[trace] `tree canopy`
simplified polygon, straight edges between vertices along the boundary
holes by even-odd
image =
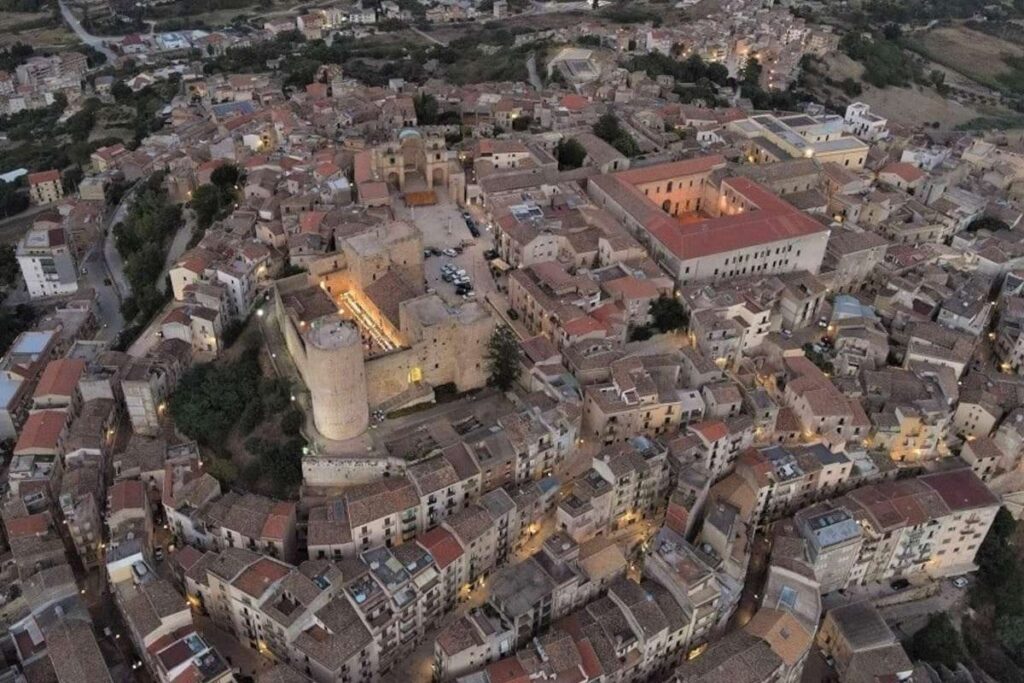
[[[560,170],[569,170],[581,167],[586,157],[586,152],[583,146],[574,138],[564,138],[558,141],[556,149],[556,156]]]
[[[508,325],[500,324],[495,329],[488,342],[487,361],[490,384],[506,391],[512,387],[519,376],[521,351],[515,332]]]
[[[629,133],[623,128],[614,113],[609,112],[602,115],[593,126],[593,133],[600,138],[614,147],[621,153],[628,157],[637,156],[640,152],[638,145]]]
[[[662,333],[686,328],[688,321],[688,316],[682,304],[674,297],[662,295],[650,303],[650,313],[653,325]]]
[[[956,668],[957,664],[965,659],[966,655],[960,635],[947,614],[943,612],[938,612],[930,616],[927,624],[910,639],[908,650],[912,657],[932,663],[940,663],[952,669]]]
[[[260,375],[258,346],[246,349],[237,361],[232,363],[195,365],[183,375],[170,402],[170,410],[176,426],[186,435],[204,445],[216,449],[221,449],[229,434],[251,400],[259,400]]]

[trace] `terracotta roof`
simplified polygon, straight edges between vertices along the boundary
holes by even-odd
[[[262,558],[247,568],[232,582],[233,586],[253,597],[260,597],[270,586],[286,576],[290,571],[288,566],[267,558]]]
[[[33,396],[40,397],[52,395],[61,396],[71,396],[74,392],[80,378],[86,367],[85,361],[80,359],[58,359],[50,362],[46,367],[41,375]]]
[[[560,106],[572,111],[579,111],[588,107],[590,103],[585,97],[575,94],[567,94],[560,99]]]
[[[977,476],[971,469],[967,468],[922,475],[920,480],[935,491],[952,511],[971,509],[999,504],[1000,500]]]
[[[64,411],[54,410],[43,410],[31,414],[25,423],[14,450],[15,454],[25,450],[40,449],[47,449],[56,451],[60,437],[66,426],[67,415]]]
[[[123,480],[111,486],[108,496],[108,512],[115,513],[122,510],[144,508],[146,497],[144,484],[139,480]]]
[[[788,666],[792,667],[804,656],[811,646],[812,634],[808,633],[794,615],[789,612],[770,608],[761,608],[745,626],[746,631],[766,641],[772,649]]]
[[[924,177],[925,173],[915,166],[909,163],[901,162],[894,162],[888,164],[879,171],[879,175],[886,174],[892,174],[899,177],[908,183],[916,182]]]
[[[48,516],[44,513],[20,517],[5,519],[5,525],[7,532],[8,538],[20,538],[41,535],[47,532],[49,525],[49,521]]]
[[[690,426],[689,429],[695,432],[709,442],[713,442],[725,438],[728,434],[728,429],[725,423],[721,421],[704,421]]]
[[[522,664],[514,657],[508,657],[508,658],[495,662],[487,667],[486,670],[490,683],[528,683],[531,679]]]
[[[441,527],[437,527],[417,537],[417,542],[432,555],[439,569],[443,569],[460,557],[464,552],[462,547],[451,532]]]
[[[278,502],[273,507],[268,515],[263,527],[260,538],[284,541],[295,512],[294,504],[286,502]]]
[[[617,180],[634,186],[663,180],[672,179],[682,176],[696,175],[706,173],[725,164],[725,158],[719,155],[711,155],[698,158],[660,164],[624,171],[613,175]]]
[[[35,185],[48,182],[60,181],[60,171],[55,169],[48,170],[34,173],[28,175],[28,181],[29,185]]]

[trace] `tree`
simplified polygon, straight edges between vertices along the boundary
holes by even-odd
[[[1010,229],[1008,224],[1000,219],[989,216],[981,216],[970,223],[966,229],[969,232],[976,232],[980,230],[986,230],[992,232],[1005,231]]]
[[[281,429],[284,434],[293,436],[298,435],[304,422],[304,415],[299,409],[292,409],[284,415],[281,421]]]
[[[241,173],[239,169],[235,164],[226,163],[216,168],[211,174],[210,182],[229,195],[233,196],[235,189],[241,179]]]
[[[515,333],[508,325],[501,324],[496,327],[488,342],[487,361],[489,376],[489,383],[505,391],[509,390],[518,378],[520,367],[521,348]]]
[[[556,149],[556,156],[560,170],[569,170],[581,167],[586,157],[586,152],[583,146],[574,138],[562,139],[558,143]]]
[[[629,341],[643,341],[652,337],[653,333],[650,326],[646,325],[631,328],[629,332]]]
[[[188,436],[209,447],[222,448],[230,432],[251,400],[259,400],[260,371],[257,346],[245,350],[237,361],[227,364],[210,364],[193,366],[182,377],[170,401],[170,412],[178,429]]]
[[[685,328],[688,323],[688,316],[683,306],[676,298],[662,295],[650,304],[650,313],[655,327],[663,333]]]
[[[625,156],[630,157],[638,155],[640,151],[634,139],[621,126],[616,115],[610,112],[601,116],[598,121],[593,127],[593,131],[596,136],[609,143]]]
[[[0,285],[9,287],[13,285],[17,280],[20,274],[20,268],[16,256],[16,251],[14,245],[5,245],[0,248]]]
[[[753,85],[755,86],[759,84],[762,71],[762,67],[758,59],[754,56],[749,56],[742,71],[741,78],[742,82],[747,85]]]
[[[622,133],[618,119],[614,113],[609,112],[602,115],[593,126],[593,133],[598,137],[610,144]]]
[[[211,184],[200,185],[193,193],[191,200],[191,207],[195,212],[198,226],[202,231],[210,227],[220,214],[223,204],[223,197],[221,191],[215,186]]]
[[[1016,522],[1005,507],[1000,507],[988,532],[977,552],[976,559],[979,569],[978,578],[972,589],[972,603],[978,603],[980,598],[995,598],[998,594],[1005,598],[1007,592],[1006,587],[1017,573],[1015,551],[1010,542],[1016,528]],[[1003,600],[1002,607],[1011,607],[1009,601]]]
[[[436,97],[428,93],[421,93],[413,98],[413,102],[417,119],[418,125],[432,125],[436,122],[439,111],[439,106]]]
[[[522,132],[528,130],[532,122],[532,117],[528,115],[521,115],[512,120],[512,126],[513,130]]]
[[[63,172],[62,177],[62,188],[67,196],[76,192],[79,185],[84,177],[84,173],[82,169],[79,165],[74,165]]]
[[[16,182],[10,183],[0,180],[0,213],[4,218],[15,215],[25,210],[29,204],[29,200],[27,194],[19,191],[18,186]]]
[[[946,612],[940,612],[930,616],[928,621],[924,628],[917,632],[909,641],[908,653],[914,658],[933,663],[940,663],[952,669],[965,658],[965,654],[962,641],[958,632]]]
[[[996,622],[996,633],[999,641],[1006,649],[1016,657],[1019,657],[1024,649],[1024,616],[1010,615],[1001,615]]]

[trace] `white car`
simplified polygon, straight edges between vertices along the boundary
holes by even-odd
[[[446,248],[442,253],[447,256],[449,257],[453,257],[457,256],[457,253],[454,249],[450,248]]]
[[[956,588],[961,589],[966,588],[969,582],[967,578],[963,576],[959,576],[952,579],[952,583]]]

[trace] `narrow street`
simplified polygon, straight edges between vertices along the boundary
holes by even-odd
[[[120,311],[121,300],[112,282],[103,257],[103,249],[93,248],[88,254],[82,267],[83,273],[80,279],[80,285],[92,288],[96,294],[97,314],[99,329],[96,334],[96,339],[111,342],[124,327],[124,321]]]
[[[185,251],[191,238],[195,224],[195,218],[194,214],[191,210],[185,209],[183,213],[184,220],[172,240],[165,258],[164,266],[160,277],[157,282],[157,287],[161,292],[165,292],[166,282],[166,277],[171,267],[176,263],[178,259]]]
[[[493,573],[484,584],[474,590],[448,614],[441,618],[438,626],[428,631],[416,649],[396,664],[391,671],[381,677],[381,683],[426,683],[432,680],[434,655],[434,643],[442,630],[465,615],[472,609],[480,606],[487,600],[491,583],[494,579]]]
[[[133,196],[133,191],[129,189],[111,215],[107,223],[103,248],[103,254],[110,276],[122,299],[130,296],[131,291],[124,274],[124,265],[116,246],[112,227],[125,218]]]

